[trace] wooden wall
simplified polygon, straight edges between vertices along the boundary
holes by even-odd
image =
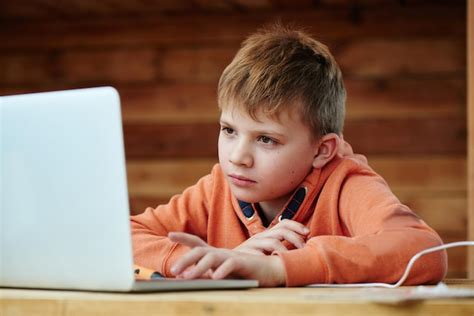
[[[469,240],[474,240],[474,1],[469,1],[467,7],[467,70],[467,100],[468,104],[467,108],[468,118],[468,170],[468,191],[467,195],[468,199],[468,233],[467,235]],[[472,246],[468,254],[468,262],[467,269],[469,279],[474,279],[474,249]]]
[[[206,174],[217,160],[218,111],[216,105],[216,85],[221,72],[231,60],[242,39],[264,23],[281,19],[304,27],[320,40],[328,45],[342,68],[348,93],[345,135],[357,152],[366,154],[372,166],[385,177],[397,195],[440,233],[445,242],[467,239],[466,158],[466,7],[465,1],[384,1],[380,0],[296,1],[166,1],[145,6],[143,1],[72,1],[67,5],[60,1],[32,0],[29,5],[7,0],[0,4],[0,95],[27,92],[106,85],[113,85],[120,91],[122,100],[129,187],[132,213],[140,213],[147,206],[156,206]],[[466,249],[449,250],[449,277],[462,277],[466,275]]]

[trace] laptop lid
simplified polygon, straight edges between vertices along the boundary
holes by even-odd
[[[175,280],[166,279],[138,282],[134,279],[125,160],[119,94],[111,87],[94,88],[0,97],[0,286],[10,287],[89,290],[100,291],[154,291],[258,287],[257,280]]]
[[[110,87],[95,88],[0,97],[0,165],[1,247],[0,286],[20,287],[109,290],[126,290],[132,288],[134,280],[129,223],[129,211],[120,105],[118,92]]]

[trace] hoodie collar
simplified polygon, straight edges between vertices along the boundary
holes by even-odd
[[[272,221],[268,227],[269,228],[274,226],[284,219],[290,219],[300,222],[304,222],[307,217],[311,216],[318,196],[324,184],[332,172],[340,162],[342,158],[336,157],[322,169],[313,169],[304,180],[296,189],[285,205],[278,214]],[[257,211],[256,205],[233,198],[233,202],[234,210],[242,222],[247,228],[252,236],[267,229],[263,224],[261,219]]]

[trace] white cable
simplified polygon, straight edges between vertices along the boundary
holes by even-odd
[[[438,246],[428,248],[419,252],[412,257],[408,263],[404,273],[400,279],[395,284],[383,283],[362,283],[340,284],[315,284],[307,285],[310,287],[321,287],[344,288],[371,287],[397,288],[403,284],[406,280],[415,262],[421,257],[427,254],[438,251],[450,248],[462,246],[474,246],[474,241],[459,241],[445,244]]]

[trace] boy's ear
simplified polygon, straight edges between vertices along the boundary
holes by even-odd
[[[331,161],[338,152],[339,144],[341,140],[337,134],[333,133],[330,133],[323,136],[319,139],[317,144],[316,153],[313,160],[313,167],[317,169],[324,167],[327,163]]]

